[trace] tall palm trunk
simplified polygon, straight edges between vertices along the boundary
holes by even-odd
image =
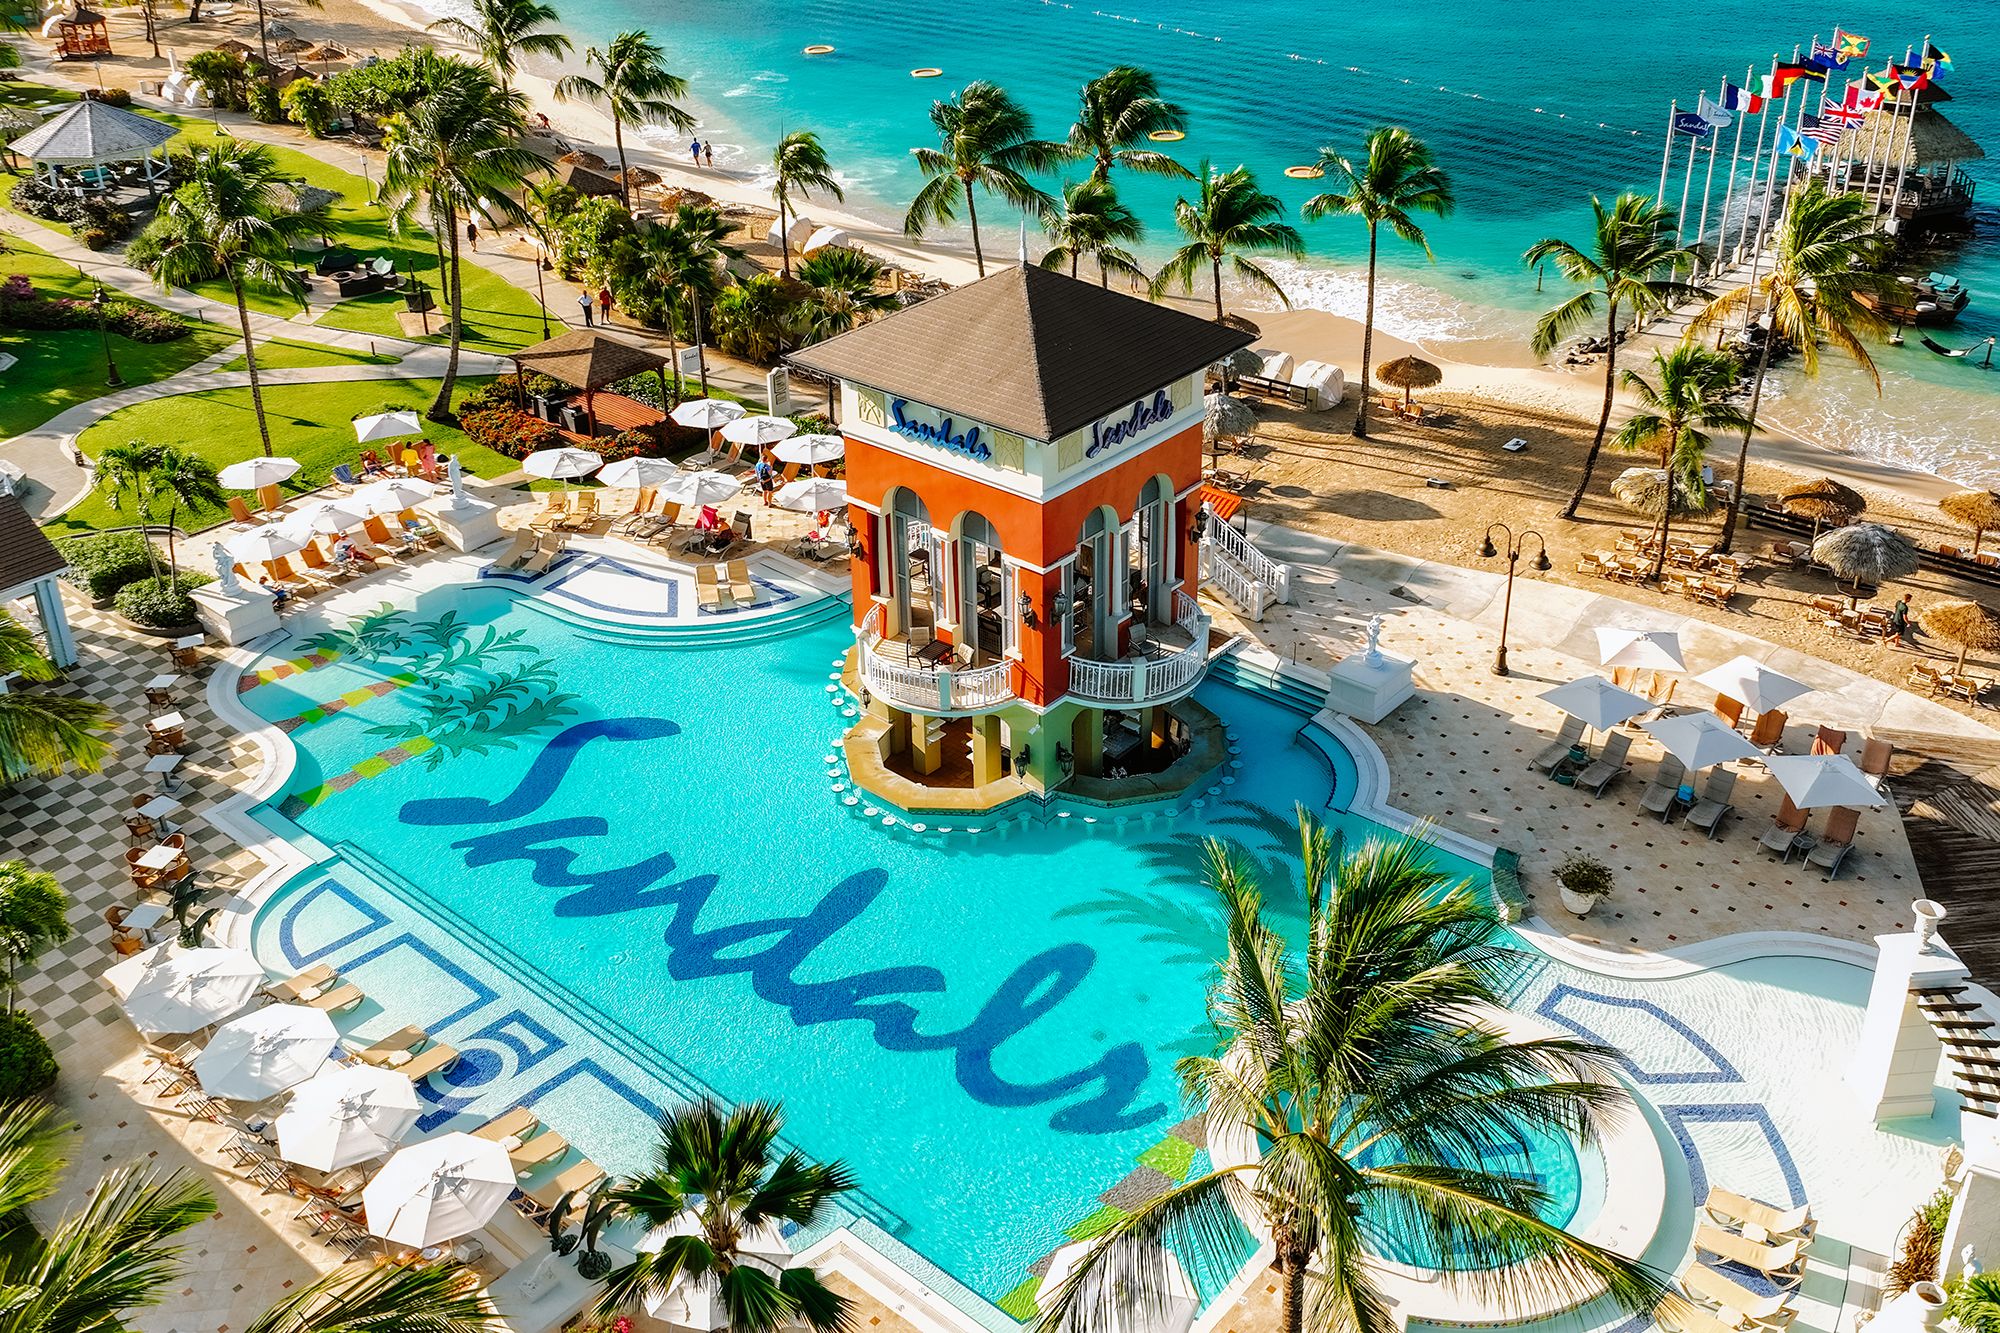
[[[676,302],[670,301],[666,309],[665,322],[671,364],[673,368],[673,390],[675,402],[663,405],[663,410],[671,410],[681,397],[682,380],[680,374],[676,333]]]
[[[779,205],[779,228],[781,237],[782,273],[785,278],[792,277],[790,262],[789,243],[788,202],[784,191],[780,189],[777,195],[777,201]]]
[[[1306,1262],[1296,1256],[1287,1256],[1281,1251],[1279,1261],[1283,1282],[1282,1304],[1279,1333],[1302,1333],[1305,1303]]]
[[[1665,562],[1668,549],[1670,528],[1675,492],[1674,485],[1675,479],[1672,464],[1672,446],[1663,447],[1661,457],[1665,490],[1665,501],[1659,529],[1659,545],[1652,577],[1656,583],[1663,579]]]
[[[1763,340],[1753,381],[1753,390],[1746,416],[1746,422],[1737,460],[1734,489],[1719,543],[1720,550],[1725,554],[1731,552],[1745,491],[1748,455],[1769,363],[1771,344],[1775,337],[1775,326]]]
[[[1377,225],[1371,221],[1368,228],[1369,238],[1369,253],[1363,341],[1358,392],[1359,398],[1353,432],[1356,438],[1367,438],[1367,415],[1369,403],[1369,380],[1372,361],[1372,338],[1376,293],[1377,269]]]
[[[170,504],[166,536],[169,560],[170,578],[174,584],[178,585],[178,572],[176,548],[176,538],[178,507],[178,500],[173,500]]]
[[[982,248],[980,238],[973,185],[969,179],[961,178],[965,196],[975,255],[975,259],[978,276],[983,278],[985,274]]]
[[[462,309],[462,285],[460,279],[460,247],[454,207],[447,203],[443,211],[443,220],[448,237],[449,281],[449,307],[450,321],[447,363],[438,394],[427,415],[432,420],[443,422],[450,417],[452,396],[459,370]]]
[[[1573,519],[1586,493],[1603,445],[1615,396],[1615,374],[1617,350],[1618,314],[1616,301],[1609,306],[1607,330],[1607,358],[1604,391],[1600,418],[1593,441],[1587,453],[1577,486],[1561,514],[1564,519]]]
[[[1220,255],[1212,253],[1211,258],[1215,319],[1218,323],[1222,321],[1224,317],[1222,294],[1222,277],[1220,265]]]
[[[245,350],[246,367],[248,372],[254,411],[264,455],[269,458],[274,455],[261,394],[261,386],[255,353],[255,346],[248,315],[244,291],[240,280],[232,271],[230,278]]]
[[[701,299],[698,290],[690,287],[692,314],[691,336],[697,353],[698,373],[702,396],[707,398],[709,391],[706,368]]]
[[[1070,275],[1074,280],[1078,275],[1078,271],[1080,259],[1078,250],[1072,249],[1071,254],[1071,260]]]
[[[628,168],[622,137],[622,121],[618,114],[614,103],[612,110],[612,121],[614,133],[614,142],[619,164],[619,177],[618,181],[622,206],[629,212],[630,208],[627,175]]]

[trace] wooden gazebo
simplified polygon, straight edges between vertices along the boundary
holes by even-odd
[[[596,396],[605,386],[651,371],[658,376],[662,404],[669,401],[666,357],[593,329],[578,329],[510,354],[519,376],[530,370],[541,373],[585,391],[585,411],[592,437],[598,432],[599,419]],[[664,421],[665,413],[618,394],[609,395],[618,405],[607,413],[607,423],[618,429],[632,429]]]
[[[113,55],[105,15],[79,7],[73,13],[52,21],[56,45],[55,54],[58,60],[93,59]]]

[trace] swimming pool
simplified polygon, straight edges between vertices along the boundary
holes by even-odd
[[[295,742],[297,768],[257,815],[318,862],[264,905],[254,931],[258,952],[278,968],[326,959],[391,1006],[372,1025],[421,1022],[467,1054],[459,1069],[427,1089],[426,1127],[530,1099],[581,1148],[614,1171],[646,1160],[652,1110],[678,1095],[784,1099],[790,1140],[815,1157],[845,1159],[861,1184],[860,1219],[936,1267],[925,1276],[1021,1314],[1038,1261],[1144,1195],[1205,1165],[1205,1150],[1172,1074],[1177,1056],[1206,1046],[1204,987],[1222,943],[1196,872],[1198,838],[1217,833],[1245,844],[1279,905],[1295,859],[1294,803],[1317,809],[1355,784],[1350,757],[1290,743],[1303,718],[1266,697],[1214,681],[1196,695],[1239,739],[1233,764],[1178,819],[1071,810],[1069,818],[980,829],[913,826],[852,796],[837,760],[844,696],[830,689],[850,639],[846,604],[828,598],[731,632],[635,631],[570,617],[509,586],[453,585],[286,649],[244,677],[241,701]],[[1562,1142],[1529,1143],[1513,1167],[1541,1178],[1562,1224],[1590,1205],[1594,1168]],[[1336,810],[1326,817],[1349,840],[1378,835],[1378,826]],[[1483,880],[1482,868],[1437,851],[1451,873]],[[1196,1275],[1211,1292],[1229,1275]]]

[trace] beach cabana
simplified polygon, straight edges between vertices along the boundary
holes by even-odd
[[[1863,582],[1876,584],[1915,573],[1921,565],[1917,548],[1899,532],[1876,523],[1860,523],[1826,532],[1813,542],[1811,552],[1814,561],[1827,567],[1839,578],[1851,580],[1851,591],[1857,596]]]
[[[664,356],[593,329],[575,330],[510,354],[519,378],[533,370],[584,391],[584,412],[591,437],[598,433],[597,394],[611,384],[651,371],[657,376],[662,402],[670,401],[666,372],[669,362]],[[611,394],[617,405],[609,424],[619,430],[658,425],[663,414],[623,395]]]
[[[155,155],[181,131],[172,125],[91,99],[83,99],[72,105],[38,128],[22,135],[11,144],[12,150],[30,159],[48,183],[56,184],[59,167],[104,168],[118,163],[143,162],[149,186],[156,178]]]

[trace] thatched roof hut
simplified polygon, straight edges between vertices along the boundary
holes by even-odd
[[[1857,593],[1862,582],[1876,584],[1916,572],[1920,565],[1918,549],[1903,534],[1877,523],[1857,523],[1828,532],[1818,537],[1812,545],[1812,559],[1830,569],[1839,577],[1850,580]]]
[[[1990,490],[1968,489],[1944,497],[1938,503],[1939,510],[1952,521],[1974,531],[1974,555],[1978,555],[1985,530],[2000,527],[2000,494]]]
[[[1958,646],[1959,653],[1955,670],[1963,671],[1969,651],[1976,650],[1986,653],[2000,653],[2000,613],[1981,603],[1959,600],[1938,602],[1924,609],[1918,616],[1918,623],[1926,633]]]

